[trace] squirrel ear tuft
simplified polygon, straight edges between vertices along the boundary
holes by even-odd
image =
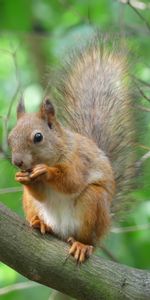
[[[41,118],[45,119],[48,123],[50,126],[55,118],[55,110],[53,105],[49,99],[50,98],[46,98],[42,104],[41,106],[40,113]]]
[[[21,97],[17,107],[17,119],[18,119],[25,114],[25,108],[24,101],[23,97]]]

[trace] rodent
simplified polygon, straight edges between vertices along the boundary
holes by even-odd
[[[122,196],[127,190],[133,175],[132,165],[133,161],[132,147],[134,139],[134,132],[132,106],[128,84],[127,62],[123,55],[115,50],[108,50],[107,47],[92,43],[80,51],[75,56],[65,67],[55,88],[55,101],[61,113],[61,117],[64,121],[63,125],[57,117],[53,103],[47,97],[42,103],[39,111],[35,113],[26,113],[23,99],[19,102],[17,110],[17,123],[9,135],[9,144],[12,150],[12,163],[19,167],[20,171],[16,173],[16,180],[23,184],[23,205],[27,220],[31,226],[40,229],[41,233],[49,232],[69,243],[70,247],[69,253],[80,263],[92,254],[95,245],[103,237],[110,227],[111,219],[111,212],[116,210]]]

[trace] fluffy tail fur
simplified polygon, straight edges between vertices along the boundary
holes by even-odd
[[[104,41],[101,46],[96,40],[89,45],[81,49],[71,56],[59,76],[56,95],[59,102],[60,113],[66,124],[73,130],[94,140],[98,146],[107,154],[112,164],[115,176],[117,187],[117,193],[112,205],[112,212],[116,212],[122,208],[122,203],[127,204],[125,195],[128,190],[133,178],[134,172],[133,163],[134,165],[134,156],[133,145],[135,141],[134,132],[134,118],[129,90],[129,78],[127,68],[126,54],[121,51],[116,51],[114,46],[110,48]]]

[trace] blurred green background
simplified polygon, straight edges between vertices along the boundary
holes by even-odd
[[[126,37],[127,44],[130,49],[129,60],[133,62],[132,75],[137,87],[136,92],[138,100],[138,106],[141,124],[139,129],[138,161],[141,165],[140,172],[140,177],[137,181],[136,190],[132,193],[137,202],[133,209],[120,224],[114,224],[115,228],[122,228],[118,231],[114,229],[103,243],[118,262],[143,269],[150,269],[150,192],[150,160],[144,156],[150,151],[150,1],[132,1],[132,5],[124,2],[128,1],[98,0],[76,0],[55,0],[0,0],[0,172],[0,201],[19,214],[23,215],[21,199],[21,186],[14,181],[15,169],[11,164],[7,143],[7,134],[16,121],[15,111],[17,102],[23,90],[27,107],[29,111],[35,110],[45,94],[53,76],[53,71],[66,54],[67,50],[75,44],[79,44],[83,37],[92,34],[92,27],[96,28],[102,33],[109,33],[117,36]],[[4,300],[23,300],[29,297],[34,300],[49,299],[50,289],[40,286],[31,287],[29,281],[0,262],[0,297]],[[15,288],[14,284],[27,282],[27,288],[13,291],[4,290],[3,288],[9,286]],[[97,251],[98,255],[108,256],[101,251]]]

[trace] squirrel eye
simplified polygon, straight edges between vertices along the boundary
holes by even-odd
[[[34,136],[34,140],[33,138],[34,143],[38,143],[42,141],[43,139],[43,135],[40,133],[36,133]]]

